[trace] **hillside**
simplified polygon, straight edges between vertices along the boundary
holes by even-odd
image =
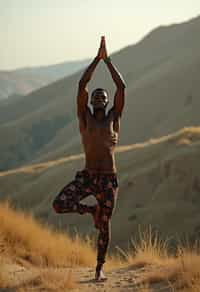
[[[83,239],[77,234],[73,239],[57,230],[52,230],[42,225],[29,215],[15,210],[8,205],[0,203],[0,217],[1,221],[0,230],[0,291],[20,292],[41,291],[45,292],[76,291],[90,292],[97,291],[102,292],[106,291],[117,292],[119,291],[124,292],[130,291],[143,292],[175,291],[194,292],[199,291],[200,283],[199,269],[200,265],[199,249],[197,245],[186,248],[180,245],[177,254],[171,254],[167,249],[167,242],[153,236],[151,229],[145,233],[142,233],[138,243],[135,242],[128,253],[121,251],[121,257],[118,252],[113,257],[108,256],[104,269],[109,279],[105,282],[94,282],[94,276],[95,260],[94,239]]]
[[[117,206],[112,221],[112,250],[116,245],[126,249],[131,238],[137,239],[139,225],[142,230],[150,224],[154,230],[157,230],[161,237],[165,237],[170,236],[172,245],[176,245],[177,238],[186,236],[192,241],[199,237],[200,220],[199,203],[200,182],[199,175],[200,167],[198,162],[200,154],[199,148],[200,142],[200,127],[195,128],[185,128],[179,131],[164,137],[157,139],[150,139],[148,142],[125,146],[118,147],[116,155],[118,168],[120,187]],[[0,172],[0,194],[1,200],[8,197],[16,206],[32,212],[38,218],[43,221],[67,231],[72,234],[77,231],[81,234],[85,234],[94,235],[94,230],[92,220],[89,216],[82,217],[81,215],[71,214],[59,216],[53,212],[51,204],[55,196],[63,186],[73,179],[76,171],[82,169],[84,164],[83,155],[77,155],[50,162],[33,165],[5,172]],[[93,199],[88,199],[90,203]],[[119,229],[119,225],[124,227]]]
[[[29,94],[29,93],[55,81],[62,78],[74,73],[84,67],[88,62],[88,60],[84,60],[82,61],[66,62],[59,64],[46,66],[36,67],[31,67],[13,70],[7,71],[0,71],[0,100],[12,96],[13,94],[24,95]]]
[[[114,64],[119,68],[127,83],[126,96],[126,104],[122,122],[120,144],[123,145],[142,142],[152,137],[157,138],[175,131],[185,126],[198,126],[200,122],[198,109],[200,105],[199,93],[200,89],[199,77],[200,73],[200,41],[199,36],[200,16],[187,22],[164,27],[159,27],[146,36],[138,43],[127,47],[115,53],[111,56]],[[76,116],[76,103],[77,85],[82,73],[80,70],[78,73],[58,81],[26,96],[17,99],[8,104],[0,103],[0,135],[2,139],[0,146],[0,169],[4,170],[32,162],[47,161],[68,155],[79,153],[81,149]],[[90,91],[97,86],[107,87],[112,98],[115,89],[108,71],[101,63],[94,77],[89,86]]]

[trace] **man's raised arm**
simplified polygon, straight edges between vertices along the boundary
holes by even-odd
[[[97,56],[96,56],[92,62],[85,71],[82,76],[79,82],[78,92],[77,99],[77,113],[79,117],[85,112],[87,107],[88,99],[87,83],[89,82],[96,67],[99,62],[103,57],[103,52],[104,40],[104,36],[103,38],[102,36],[100,45]]]
[[[117,70],[116,68],[112,63],[110,58],[107,58],[104,60],[111,74],[112,78],[116,85],[117,89],[115,93],[114,100],[114,110],[120,115],[121,115],[124,105],[125,92],[125,88],[126,86],[124,81],[121,75]]]
[[[107,51],[106,49],[105,38],[104,41],[102,45],[103,47],[103,58],[111,74],[112,78],[115,83],[117,88],[114,99],[114,110],[120,115],[121,115],[124,105],[125,89],[126,85],[121,75],[111,61],[111,58],[107,56]]]
[[[87,83],[89,82],[96,67],[101,58],[97,55],[92,62],[87,68],[83,74],[79,82],[77,100],[77,113],[79,117],[86,109],[88,101],[88,96]]]

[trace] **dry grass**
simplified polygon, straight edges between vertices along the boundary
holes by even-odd
[[[21,258],[26,260],[37,266],[62,266],[77,265],[90,266],[94,264],[96,259],[96,253],[89,240],[87,241],[82,239],[77,235],[73,240],[68,236],[56,231],[51,230],[44,227],[33,219],[31,216],[18,211],[15,211],[11,209],[8,203],[0,204],[0,220],[1,224],[0,229],[0,235],[3,240],[6,251],[9,255],[15,258]]]
[[[4,288],[7,287],[8,283],[7,276],[4,270],[4,268],[1,263],[1,259],[0,261],[0,288]]]
[[[193,292],[200,291],[200,257],[197,252],[198,251],[192,250],[194,251],[183,250],[181,254],[176,257],[178,258],[166,258],[162,263],[162,264],[157,267],[155,267],[148,271],[144,272],[140,280],[143,283],[153,284],[158,283],[162,283],[169,284],[173,291],[178,291]]]
[[[191,144],[191,141],[189,139],[185,138],[179,138],[181,139],[177,140],[177,145],[187,145]]]
[[[49,291],[67,291],[78,287],[72,273],[74,267],[78,265],[87,266],[93,266],[96,261],[96,252],[89,239],[86,243],[77,235],[75,239],[70,239],[68,236],[52,230],[48,230],[44,227],[36,222],[30,215],[15,211],[7,204],[0,204],[0,220],[1,224],[0,229],[1,246],[0,259],[0,288],[9,287],[8,274],[4,268],[3,261],[4,257],[8,257],[14,261],[25,260],[33,264],[40,269],[38,274],[20,287],[20,292],[26,291],[29,286],[29,291],[40,288]],[[116,256],[110,257],[106,265],[106,270],[127,266],[131,269],[137,269],[142,267],[138,281],[138,291],[151,291],[152,286],[156,283],[163,285],[169,285],[172,291],[176,291],[193,292],[200,291],[200,256],[197,244],[193,247],[180,247],[175,257],[168,253],[168,241],[160,240],[156,234],[150,228],[145,232],[140,232],[140,236],[138,241],[132,241],[133,245],[133,250],[126,253],[121,250],[125,260]],[[62,267],[69,266],[68,274]]]
[[[152,290],[147,283],[143,283],[145,284],[140,284],[136,289],[137,292],[152,292]]]
[[[130,268],[141,267],[146,267],[139,278],[138,285],[147,285],[148,289],[150,289],[150,285],[157,283],[162,283],[171,287],[171,291],[176,291],[195,292],[200,291],[200,251],[196,244],[195,246],[184,248],[186,247],[180,247],[176,255],[170,255],[167,251],[167,241],[162,241],[158,239],[158,236],[153,236],[152,232],[150,227],[146,232],[140,234],[140,240],[136,243],[133,242],[134,248],[134,254],[130,252],[125,255]]]
[[[96,253],[89,239],[84,241],[78,235],[73,239],[69,238],[68,236],[46,228],[34,220],[31,216],[18,211],[13,210],[8,203],[0,203],[0,236],[1,240],[0,245],[0,288],[15,287],[9,276],[10,273],[3,263],[8,259],[11,267],[13,263],[20,263],[27,267],[27,271],[31,269],[33,264],[36,275],[26,280],[21,282],[18,288],[18,291],[40,291],[39,289],[46,291],[68,291],[77,287],[77,285],[72,272],[73,268],[78,265],[89,266],[94,265],[96,258]],[[65,267],[69,267],[69,270],[63,269],[54,267]]]
[[[200,291],[200,257],[199,252],[195,247],[192,249],[181,249],[179,253],[181,253],[180,254],[177,260],[177,265],[179,268],[179,276],[177,279],[176,285],[175,285],[179,290],[184,291]]]
[[[10,287],[10,281],[9,281],[7,269],[5,263],[5,258],[0,255],[0,288],[6,288]]]
[[[160,264],[163,260],[164,259],[168,258],[167,249],[167,241],[165,240],[166,241],[159,239],[159,238],[157,234],[153,234],[152,230],[150,225],[147,231],[142,232],[139,227],[139,237],[137,241],[131,240],[133,247],[127,254],[123,251],[121,251],[129,265],[133,266],[140,267],[150,264]]]
[[[43,286],[45,289],[63,291],[67,291],[72,289],[77,288],[77,284],[76,279],[75,279],[73,274],[73,270],[69,270],[67,274],[66,275],[63,273],[59,271],[53,271],[49,270],[51,271],[46,271],[41,274],[40,276],[41,282]]]
[[[72,290],[78,287],[78,286],[71,270],[70,269],[67,273],[61,270],[49,269],[47,269],[43,271],[41,270],[37,276],[33,278],[21,285],[20,286],[17,291],[19,292],[36,291],[49,291],[56,292],[63,291],[63,292],[67,291]]]

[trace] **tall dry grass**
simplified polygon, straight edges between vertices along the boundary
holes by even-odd
[[[0,234],[4,247],[4,252],[15,258],[20,258],[28,261],[35,265],[42,266],[53,266],[58,267],[76,265],[89,266],[94,265],[96,258],[96,253],[92,245],[90,240],[81,239],[78,235],[73,239],[66,235],[60,232],[46,228],[39,223],[30,215],[12,209],[8,203],[0,203]]]
[[[26,269],[24,273],[27,271],[33,270],[34,272],[33,276],[21,283],[18,288],[18,291],[22,292],[29,291],[39,291],[36,289],[42,289],[45,291],[68,291],[77,287],[76,279],[74,278],[73,269],[77,266],[94,266],[96,263],[96,251],[90,238],[83,239],[77,234],[73,239],[63,233],[49,229],[36,221],[32,216],[15,210],[7,203],[0,203],[0,260],[4,259],[8,260],[10,265],[14,263],[22,264]],[[0,262],[0,288],[14,287],[15,283],[12,283],[9,277],[10,272],[6,270],[6,267]],[[108,269],[120,265],[120,259],[111,256],[107,263]],[[70,269],[62,269],[62,267],[67,267]]]
[[[89,239],[85,241],[78,236],[72,239],[68,236],[56,231],[48,229],[35,221],[31,216],[12,209],[8,203],[0,203],[0,239],[0,287],[9,287],[9,282],[6,273],[2,263],[3,256],[7,257],[15,262],[21,260],[28,262],[42,268],[47,267],[48,269],[41,271],[38,276],[33,279],[33,282],[28,283],[21,287],[22,291],[28,287],[42,287],[47,290],[56,291],[62,290],[63,291],[75,288],[76,286],[72,271],[75,266],[94,266],[96,261],[96,252],[93,245]],[[131,269],[139,269],[141,272],[137,285],[144,291],[151,291],[152,285],[159,283],[170,286],[172,291],[196,292],[200,290],[200,251],[198,245],[187,247],[180,246],[175,255],[169,254],[168,249],[168,240],[162,241],[150,228],[145,232],[140,232],[139,240],[135,241],[132,240],[133,248],[128,253],[118,249],[125,259],[123,260],[118,256],[113,256],[106,262],[107,270],[127,266]],[[61,267],[67,267],[71,268],[67,275],[63,274]],[[55,271],[55,267],[59,268]]]
[[[142,271],[137,285],[147,285],[150,292],[152,284],[158,283],[162,283],[163,286],[169,286],[170,291],[199,292],[200,290],[200,253],[199,244],[196,243],[192,246],[184,246],[180,244],[176,254],[171,255],[168,251],[168,240],[160,240],[158,236],[152,233],[151,227],[144,232],[140,232],[140,236],[137,242],[132,241],[134,252],[124,253],[125,256],[130,268],[141,267],[147,267]]]
[[[8,277],[7,269],[5,263],[5,261],[4,256],[3,258],[0,254],[0,288],[6,288],[10,287],[10,281]]]
[[[32,278],[31,278],[24,283],[21,284],[18,288],[17,292],[41,291],[45,291],[60,292],[60,291],[65,292],[78,288],[78,285],[71,270],[66,273],[66,271],[63,271],[59,269],[58,270],[54,269],[48,269],[44,270],[41,270],[38,274],[38,275]]]

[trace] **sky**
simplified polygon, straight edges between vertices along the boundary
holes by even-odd
[[[108,54],[110,54],[120,49],[137,42],[150,31],[158,26],[182,22],[194,17],[200,15],[200,0],[110,0],[4,0],[0,0],[0,70],[8,70],[30,66],[48,65],[62,62],[95,57],[98,50],[101,36],[105,34]]]

